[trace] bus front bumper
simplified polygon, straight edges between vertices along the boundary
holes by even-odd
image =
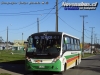
[[[54,63],[34,63],[27,61],[25,63],[26,70],[33,71],[47,71],[60,72],[61,70],[61,63],[59,59],[58,61],[57,61]]]

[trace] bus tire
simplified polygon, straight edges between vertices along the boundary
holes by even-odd
[[[78,64],[76,59],[75,64],[76,65],[71,68],[74,69],[75,69]]]
[[[79,65],[78,64],[77,61],[76,59],[75,66]]]
[[[61,75],[63,75],[65,73],[66,69],[66,62],[64,66],[64,71],[61,72]]]
[[[76,65],[72,68],[76,68],[78,64],[76,59],[75,64]]]

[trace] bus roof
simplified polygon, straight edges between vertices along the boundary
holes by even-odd
[[[66,33],[62,32],[63,34],[64,36],[64,34],[74,38],[79,39],[79,38]]]
[[[59,32],[51,31],[48,31],[44,32],[34,33],[30,36],[37,34],[42,34],[46,33],[57,34],[61,34],[59,35],[63,34],[64,36],[64,34],[77,39],[80,39],[76,37],[71,35],[64,32]]]
[[[40,34],[49,34],[47,33],[54,34],[60,34],[61,36],[62,32],[57,32],[51,31],[48,31],[44,32],[34,33],[31,35]]]

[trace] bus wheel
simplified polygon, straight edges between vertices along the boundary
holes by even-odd
[[[65,62],[64,69],[64,73],[66,70],[66,64]]]
[[[75,66],[79,65],[78,64],[77,61],[76,59]]]
[[[61,72],[61,75],[63,75],[65,73],[66,69],[66,62],[64,66],[64,71]]]
[[[73,69],[77,68],[78,62],[78,60],[76,60],[75,65],[73,68],[75,68]]]
[[[72,69],[75,69],[77,66],[78,65],[77,60],[75,62],[75,66],[72,67]]]

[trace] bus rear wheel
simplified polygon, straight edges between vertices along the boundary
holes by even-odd
[[[76,60],[75,65],[75,66],[71,68],[75,69],[76,68],[78,64],[78,60]]]

